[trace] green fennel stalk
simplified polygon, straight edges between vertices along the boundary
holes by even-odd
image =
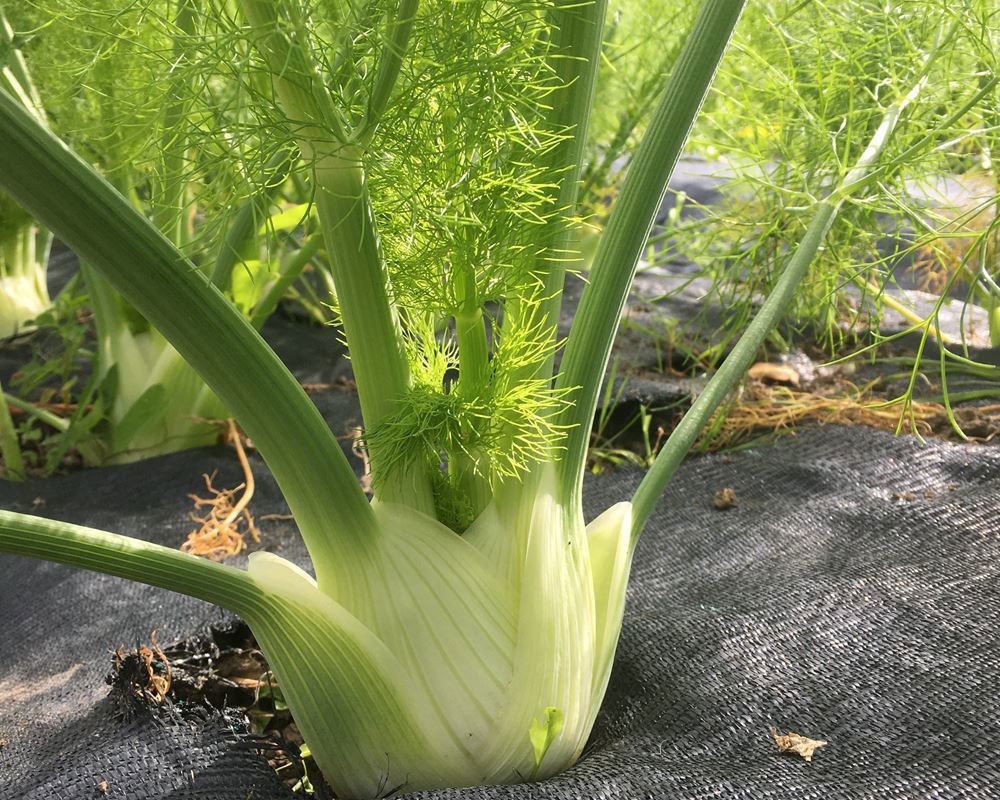
[[[5,468],[4,478],[17,481],[22,480],[25,476],[23,457],[20,448],[10,411],[10,405],[5,394],[0,399],[0,454]]]

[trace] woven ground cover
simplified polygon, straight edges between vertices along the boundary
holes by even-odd
[[[430,792],[404,796],[425,798],[1000,797],[1000,523],[1000,449],[915,441],[861,428],[827,427],[755,451],[690,459],[662,501],[637,551],[623,633],[609,692],[586,754],[571,771],[541,784]],[[147,641],[153,628],[163,644],[225,622],[225,612],[199,601],[58,565],[6,556],[0,558],[0,740],[0,797],[54,800],[83,797],[265,799],[293,797],[277,779],[235,709],[125,712],[106,680],[113,648]],[[0,486],[0,505],[18,510],[41,509],[46,515],[177,545],[189,527],[180,498],[197,488],[201,471],[218,468],[220,482],[239,480],[233,455],[220,448],[173,455],[136,465],[84,471],[43,482]],[[622,471],[590,479],[587,495],[591,513],[629,495],[640,475]],[[262,546],[304,562],[289,521],[261,522]],[[827,741],[810,762],[778,751],[769,728]],[[287,511],[264,468],[258,464],[257,516]],[[736,502],[722,511],[713,500],[721,488]]]

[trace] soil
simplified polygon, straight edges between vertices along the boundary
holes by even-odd
[[[308,784],[315,800],[332,799],[334,795],[307,750],[303,755],[303,739],[281,697],[280,691],[249,627],[236,617],[218,625],[212,625],[201,633],[162,647],[139,645],[130,652],[112,652],[112,668],[106,679],[111,688],[111,696],[125,718],[145,713],[181,721],[209,710],[223,714],[234,728],[247,732],[255,749],[264,754],[284,785],[295,793]]]

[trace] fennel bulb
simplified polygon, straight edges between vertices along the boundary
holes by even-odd
[[[607,684],[620,627],[630,558],[631,504],[617,504],[585,528],[580,513],[560,507],[553,495],[554,481],[549,474],[530,501],[512,515],[491,504],[462,538],[435,520],[393,503],[374,504],[379,532],[351,585],[324,592],[302,569],[271,553],[252,554],[248,573],[267,599],[262,609],[245,611],[307,742],[335,742],[312,753],[340,796],[373,797],[391,788],[458,787],[536,779],[560,772],[575,762],[586,743]]]
[[[39,281],[35,276],[21,275],[0,275],[0,337],[7,337],[25,330],[26,324],[36,318],[50,307],[47,291],[39,288]]]

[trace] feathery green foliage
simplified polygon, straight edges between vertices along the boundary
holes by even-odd
[[[886,102],[924,70],[924,56],[944,30],[950,31],[948,42],[938,51],[921,101],[889,146],[876,180],[844,205],[781,330],[786,340],[804,333],[832,354],[841,354],[871,317],[876,323],[896,283],[940,293],[951,277],[971,288],[977,280],[960,266],[961,253],[987,234],[982,223],[998,195],[990,153],[995,151],[996,122],[988,119],[999,100],[996,87],[979,93],[997,74],[996,4],[979,0],[881,3],[870,0],[841,2],[778,0],[752,7],[721,70],[714,97],[693,136],[693,145],[717,160],[727,180],[722,209],[704,209],[710,216],[664,235],[670,245],[659,254],[665,262],[680,253],[693,258],[712,279],[720,304],[727,310],[724,335],[713,350],[714,358],[727,351],[753,314],[757,299],[775,285],[786,253],[805,234],[819,198],[866,145],[881,119]],[[957,213],[969,220],[980,212],[955,210],[941,192],[942,176],[954,174],[994,186],[982,198],[980,224],[965,226],[948,221]],[[909,313],[920,332],[933,335],[934,321]]]

